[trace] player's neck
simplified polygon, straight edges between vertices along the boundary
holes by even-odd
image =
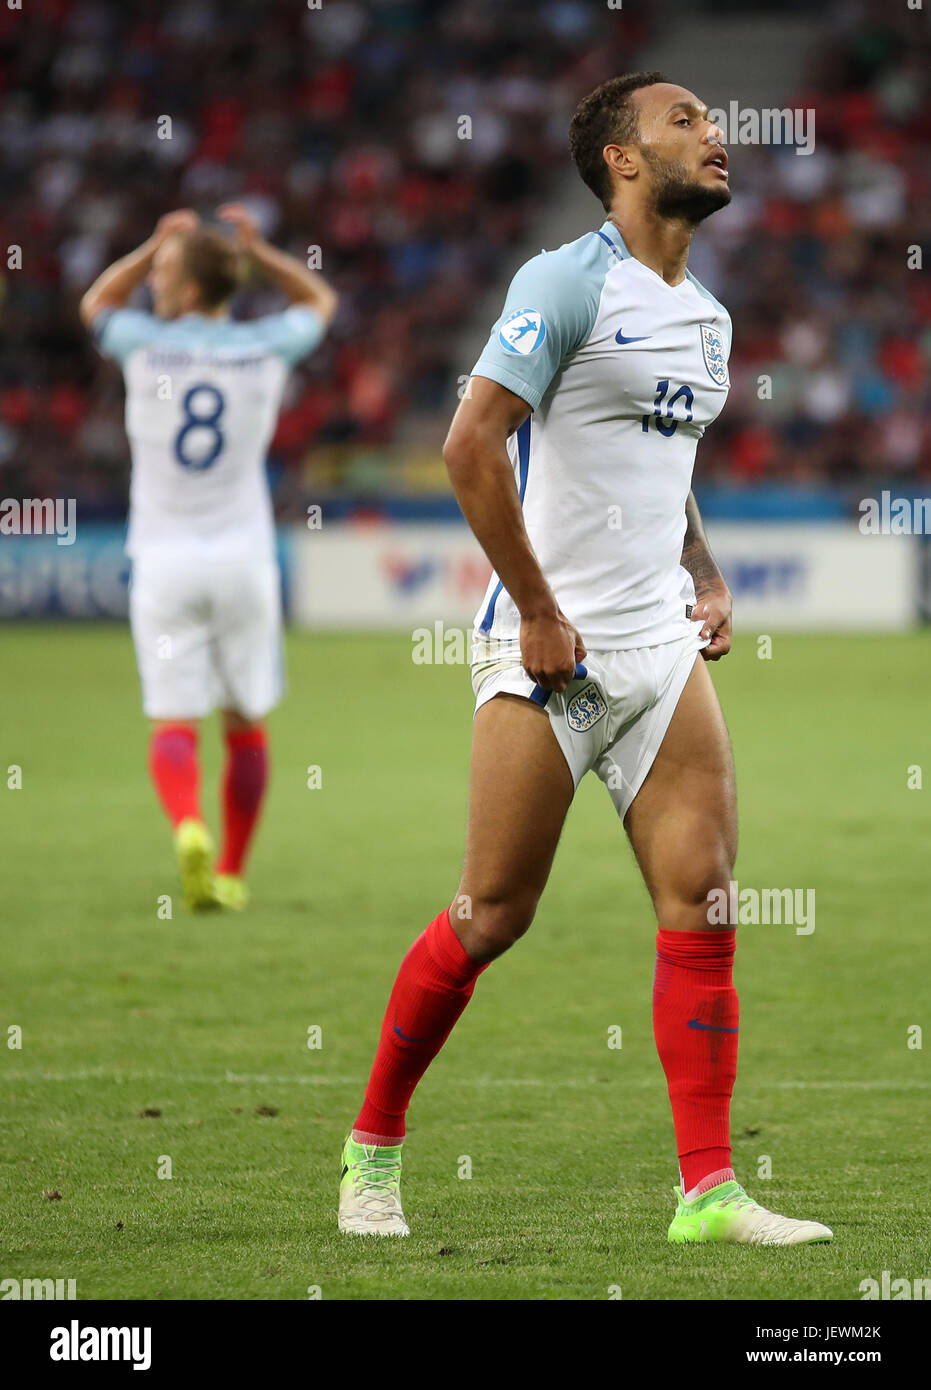
[[[230,300],[208,308],[198,302],[189,307],[181,307],[172,317],[179,319],[193,316],[213,321],[221,321],[230,317]]]
[[[617,227],[631,256],[645,265],[671,286],[676,286],[684,280],[694,226],[680,219],[661,218],[648,210],[625,210],[623,217],[615,211],[609,214],[610,219]]]

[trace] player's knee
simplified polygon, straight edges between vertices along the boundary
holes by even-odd
[[[723,845],[718,851],[691,856],[682,873],[664,887],[655,904],[660,925],[675,929],[702,929],[707,925],[715,925],[714,912],[716,904],[728,901],[729,886],[733,876],[733,858]]]
[[[456,923],[466,949],[475,959],[490,960],[508,950],[528,929],[533,919],[539,895],[531,891],[520,891],[501,896],[484,896],[471,898],[471,917]]]
[[[229,733],[243,733],[250,732],[261,725],[262,719],[252,719],[234,710],[227,709],[222,711],[222,717],[225,730]]]
[[[173,733],[179,731],[184,731],[196,737],[198,733],[200,720],[193,718],[177,718],[175,719],[154,719],[150,721],[151,733],[156,737],[166,733]]]

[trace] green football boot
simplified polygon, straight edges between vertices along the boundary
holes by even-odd
[[[401,1146],[379,1147],[356,1143],[350,1135],[344,1143],[340,1186],[338,1224],[340,1231],[365,1235],[407,1236],[411,1233],[404,1217],[400,1200]]]
[[[690,1202],[686,1202],[679,1188],[674,1189],[678,1204],[676,1213],[667,1233],[670,1243],[698,1243],[723,1242],[768,1245],[790,1245],[825,1242],[833,1240],[833,1233],[828,1227],[816,1222],[792,1219],[769,1211],[751,1199],[737,1181],[729,1180],[718,1185]]]

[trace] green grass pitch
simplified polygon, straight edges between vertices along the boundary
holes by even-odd
[[[403,951],[455,890],[462,846],[472,691],[462,666],[414,666],[408,638],[290,635],[290,697],[271,720],[274,782],[250,869],[254,905],[247,915],[191,918],[180,906],[169,839],[145,772],[146,741],[129,638],[121,627],[8,626],[3,635],[0,809],[5,872],[0,977],[0,1277],[76,1277],[78,1298],[163,1299],[361,1299],[609,1299],[857,1299],[862,1278],[928,1276],[927,1109],[931,1084],[926,1050],[907,1046],[912,1025],[928,1027],[927,876],[931,789],[908,788],[908,769],[919,764],[930,779],[927,637],[780,637],[766,661],[749,635],[713,670],[737,751],[742,840],[736,875],[741,886],[815,888],[816,931],[804,937],[789,926],[746,925],[740,932],[737,979],[742,1001],[741,1067],[732,1111],[737,1174],[766,1206],[831,1224],[834,1246],[778,1250],[667,1245],[676,1170],[671,1120],[650,1026],[653,920],[625,838],[596,779],[582,785],[534,928],[482,978],[471,1006],[419,1090],[411,1110],[404,1189],[411,1239],[379,1243],[338,1236],[334,1212],[341,1141],[358,1105],[388,990]],[[212,725],[205,736],[205,804],[215,825],[219,739]],[[175,897],[172,919],[158,915],[163,894]],[[22,789],[9,788],[11,765],[22,767]],[[323,785],[308,789],[309,767],[320,766]],[[609,1030],[620,1027],[622,1048],[608,1048]]]

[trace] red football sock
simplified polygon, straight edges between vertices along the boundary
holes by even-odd
[[[357,1142],[399,1143],[405,1133],[405,1114],[416,1085],[444,1043],[472,995],[477,977],[487,966],[471,960],[450,925],[448,910],[444,910],[412,945],[402,963],[390,997],[364,1103],[352,1131]]]
[[[732,1176],[729,1107],[736,1075],[738,1032],[738,997],[731,979],[736,940],[736,930],[699,932],[658,930],[653,996],[654,1037],[668,1083],[684,1194],[701,1184],[710,1175]]]
[[[249,844],[258,821],[268,777],[267,735],[263,726],[255,726],[246,730],[226,732],[226,741],[228,753],[222,788],[223,836],[222,852],[216,867],[219,873],[241,875]]]
[[[180,723],[161,727],[152,734],[149,751],[149,770],[160,800],[174,827],[187,818],[201,819],[199,796],[200,771],[197,751],[198,737],[196,727]]]

